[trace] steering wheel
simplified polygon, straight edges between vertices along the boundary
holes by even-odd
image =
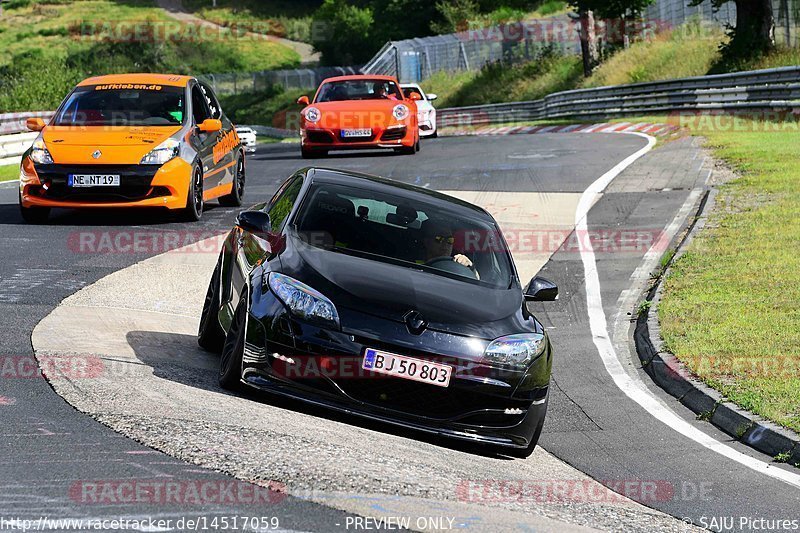
[[[428,266],[449,272],[467,277],[477,277],[473,269],[457,262],[450,256],[441,256],[430,259],[424,264]]]

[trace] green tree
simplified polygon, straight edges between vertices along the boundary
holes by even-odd
[[[712,7],[717,10],[728,2],[734,2],[737,13],[735,27],[729,28],[730,41],[722,47],[723,61],[735,61],[739,59],[746,59],[766,53],[774,49],[775,45],[774,33],[775,25],[774,15],[771,0],[712,0]],[[692,0],[691,5],[695,6],[700,4],[703,0]]]
[[[375,36],[373,32],[374,22],[373,11],[371,7],[361,7],[350,4],[344,0],[325,0],[313,16],[312,41],[315,50],[321,53],[321,64],[330,66],[363,64],[371,58],[377,49]]]
[[[588,77],[599,62],[599,55],[595,29],[595,18],[619,20],[637,16],[655,0],[570,0],[570,5],[578,14],[581,27],[580,37],[584,67],[584,74]]]

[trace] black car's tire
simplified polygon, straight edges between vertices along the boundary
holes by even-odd
[[[187,196],[187,206],[180,211],[180,219],[191,222],[199,221],[202,216],[204,206],[203,195],[203,178],[199,168],[195,168],[193,172]]]
[[[238,304],[230,327],[225,339],[220,359],[220,363],[218,379],[221,387],[228,390],[236,390],[240,388],[241,384],[241,368],[246,331],[247,317],[248,312],[247,305],[247,295],[245,294]]]
[[[205,299],[200,322],[197,339],[199,346],[207,351],[219,354],[222,350],[225,342],[225,333],[220,324],[217,316],[220,305],[220,295],[221,291],[220,282],[220,270],[221,260],[220,258],[212,275]]]
[[[20,207],[20,213],[24,221],[29,224],[42,224],[47,221],[50,213],[50,208],[42,207],[23,207],[20,200],[19,209]]]
[[[529,444],[526,448],[512,449],[507,449],[500,452],[504,454],[513,457],[523,459],[529,457],[533,452],[538,442],[544,425],[549,397],[544,404],[542,416],[536,428]]]
[[[245,188],[245,160],[243,155],[240,156],[237,161],[232,190],[230,194],[220,197],[219,200],[220,205],[228,207],[238,207],[242,205]]]

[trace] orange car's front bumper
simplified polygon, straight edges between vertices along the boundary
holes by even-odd
[[[21,166],[20,183],[20,199],[22,207],[81,208],[159,207],[170,209],[180,209],[186,206],[188,193],[193,170],[191,165],[182,159],[176,158],[168,162],[156,170],[149,184],[149,191],[145,185],[146,192],[132,199],[121,198],[111,188],[94,191],[91,199],[82,198],[80,194],[69,194],[61,197],[50,194],[56,178],[52,178],[45,172],[40,176],[30,159],[25,157]],[[107,169],[98,166],[96,173],[100,174],[111,173]],[[124,182],[125,178],[124,173],[120,180]],[[62,189],[64,183],[59,183]]]

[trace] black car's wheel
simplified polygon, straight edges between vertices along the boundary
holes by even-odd
[[[185,208],[181,212],[181,219],[192,222],[200,220],[204,208],[203,191],[203,181],[202,174],[199,168],[195,168],[189,188],[187,196],[187,203]]]
[[[230,194],[220,197],[219,200],[220,205],[228,207],[236,207],[241,206],[244,194],[245,184],[245,162],[244,157],[242,154],[237,161],[232,190]]]
[[[205,299],[198,331],[198,345],[209,352],[220,353],[223,348],[225,340],[225,333],[220,324],[218,318],[218,313],[220,306],[220,270],[221,260],[219,260],[211,278]]]
[[[502,453],[509,456],[523,459],[529,457],[533,452],[538,442],[544,425],[549,397],[545,401],[542,416],[536,428],[529,444],[526,448],[505,450],[500,453]]]
[[[42,224],[46,222],[49,216],[50,208],[40,207],[23,207],[20,197],[19,207],[21,216],[26,223],[33,224]]]
[[[225,339],[220,359],[219,376],[219,383],[222,388],[230,390],[237,390],[241,384],[241,367],[244,348],[248,311],[247,306],[247,295],[245,294],[240,301],[236,309],[231,326]]]

